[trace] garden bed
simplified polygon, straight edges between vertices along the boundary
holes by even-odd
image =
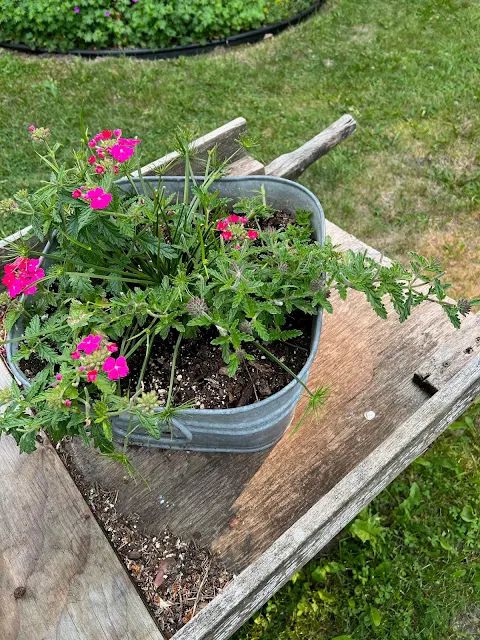
[[[289,0],[271,3],[267,0],[261,0],[245,5],[231,0],[219,11],[205,11],[202,0],[192,3],[179,4],[158,3],[152,8],[147,0],[127,2],[117,1],[115,9],[87,6],[82,7],[82,0],[74,8],[70,2],[62,13],[48,3],[41,12],[36,2],[34,17],[30,11],[31,0],[25,0],[5,9],[0,17],[0,46],[29,54],[69,54],[90,57],[122,55],[146,58],[171,58],[206,53],[220,46],[235,46],[259,41],[269,35],[274,35],[304,20],[323,5],[324,0],[317,0],[311,4],[308,0]]]

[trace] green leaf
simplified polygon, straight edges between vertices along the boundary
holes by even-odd
[[[27,340],[33,338],[37,337],[40,332],[40,316],[36,315],[32,317],[30,322],[26,328],[24,332],[25,337]]]
[[[20,452],[25,453],[33,453],[36,449],[36,439],[37,431],[28,431],[22,435],[20,439],[18,445],[19,443]]]
[[[475,513],[470,505],[465,505],[462,510],[461,514],[460,514],[462,519],[466,522],[474,522],[476,519]]]
[[[13,327],[22,314],[22,311],[9,310],[5,317],[4,324],[4,328],[6,332],[9,332]]]
[[[370,613],[372,621],[373,621],[374,625],[378,627],[381,623],[382,617],[380,612],[377,608],[373,607],[370,608]]]
[[[110,441],[114,440],[113,439],[113,434],[110,419],[106,419],[102,421],[102,426],[105,437]]]
[[[55,350],[49,345],[45,343],[39,342],[37,345],[37,352],[40,358],[50,363],[56,362],[59,356]]]

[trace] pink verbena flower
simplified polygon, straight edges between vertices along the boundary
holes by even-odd
[[[63,377],[61,374],[58,374],[55,376],[57,380],[61,381]]]
[[[76,199],[82,196],[82,192],[81,190],[77,188],[72,193],[72,197]]]
[[[96,142],[93,138],[92,140],[88,141],[87,146],[91,148],[92,148],[96,146]]]
[[[228,222],[232,223],[236,223],[240,221],[240,217],[235,214],[233,214],[228,217]]]
[[[122,130],[120,129],[117,129],[113,130],[113,135],[118,138],[119,137],[122,135]]]
[[[118,346],[114,343],[109,343],[111,344],[107,344],[106,349],[111,353],[115,352],[118,350]]]
[[[87,161],[89,164],[93,164],[95,163],[97,159],[95,155],[91,155],[88,159]]]
[[[228,228],[228,222],[225,220],[219,220],[217,223],[216,229],[222,231]]]
[[[80,8],[77,6],[76,7],[75,6],[73,10],[75,13],[79,13],[80,12]]]
[[[97,174],[101,174],[105,172],[105,168],[100,165],[98,165],[95,167],[95,171]]]
[[[104,130],[100,133],[102,134],[102,139],[106,140],[111,138],[112,136],[112,130]]]
[[[90,201],[90,205],[92,209],[96,209],[98,210],[106,208],[110,203],[112,199],[112,195],[108,193],[105,193],[101,187],[96,188],[88,191],[87,190],[86,199]]]
[[[32,132],[35,131],[35,127],[34,125],[30,125],[28,128],[28,130]]]
[[[100,348],[101,344],[102,338],[101,336],[96,336],[90,333],[87,337],[83,338],[81,342],[77,345],[77,351],[84,351],[85,355],[90,355],[94,351]]]
[[[128,375],[129,371],[125,357],[120,356],[116,359],[112,357],[108,357],[105,361],[103,365],[103,371],[107,372],[107,375],[110,380],[116,380],[120,378]]]
[[[254,230],[248,230],[247,235],[248,238],[252,240],[254,240],[258,238],[258,232]]]
[[[90,382],[95,382],[97,378],[98,372],[96,369],[87,372],[87,381]]]
[[[225,241],[229,241],[232,237],[232,232],[230,231],[225,231],[221,233],[221,236]]]
[[[80,351],[76,350],[75,351],[71,353],[71,358],[75,360],[78,360],[81,356],[81,355]]]
[[[112,156],[117,162],[122,163],[128,160],[134,153],[134,149],[121,144],[115,144],[110,148],[110,152]]]
[[[40,261],[37,259],[30,259],[22,257],[17,257],[13,263],[4,266],[4,275],[2,282],[7,288],[9,292],[9,296],[12,298],[22,293],[27,295],[36,293],[37,288],[34,283],[44,277],[44,270],[38,267]]]
[[[65,405],[68,407],[70,407],[72,403],[71,400],[67,399],[65,401]]]

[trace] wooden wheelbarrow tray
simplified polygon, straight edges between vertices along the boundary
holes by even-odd
[[[318,422],[309,418],[294,437],[285,436],[272,450],[255,454],[208,454],[133,448],[130,454],[133,464],[149,482],[150,490],[142,483],[124,482],[124,471],[75,442],[69,447],[76,464],[88,480],[118,491],[118,512],[138,512],[143,526],[153,531],[166,527],[183,539],[194,536],[200,545],[208,546],[237,577],[173,637],[177,640],[225,640],[354,517],[467,408],[480,391],[480,316],[468,316],[461,330],[455,331],[437,305],[424,305],[402,326],[393,318],[385,322],[375,316],[361,294],[353,293],[345,303],[335,299],[335,315],[326,315],[319,349],[309,380],[311,386],[329,385],[332,392]],[[0,639],[5,640],[154,640],[163,638],[126,572],[50,443],[44,441],[33,455],[20,455],[11,437],[3,437],[0,443]],[[295,178],[308,166],[355,130],[355,120],[346,115],[299,149],[264,166],[244,153],[229,167],[230,175],[267,174]],[[219,157],[229,157],[247,123],[241,117],[195,142],[199,159],[216,144]],[[380,261],[381,254],[327,221],[327,233],[344,248],[366,250]],[[171,154],[141,170],[146,176],[172,158]],[[9,384],[10,375],[4,364],[0,371],[1,384]]]

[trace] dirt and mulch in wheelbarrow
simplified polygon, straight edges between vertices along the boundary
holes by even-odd
[[[118,513],[116,506],[118,492],[110,491],[96,485],[90,485],[77,468],[62,443],[57,443],[56,449],[87,503],[127,570],[159,627],[164,638],[168,640],[197,613],[209,603],[234,578],[208,549],[197,546],[194,540],[188,541],[179,538],[160,526],[157,535],[151,535],[144,530],[138,515],[134,513],[128,514]]]

